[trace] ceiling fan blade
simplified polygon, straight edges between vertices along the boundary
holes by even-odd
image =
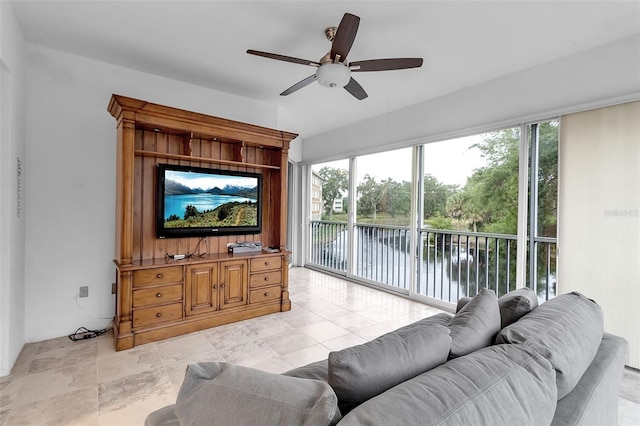
[[[313,74],[290,87],[281,93],[280,96],[286,96],[308,85],[316,80],[316,74]]]
[[[255,55],[277,60],[294,63],[305,65],[314,66],[318,67],[320,64],[317,62],[283,55],[249,49],[247,52],[249,54]]]
[[[368,95],[362,87],[355,79],[351,78],[350,80],[344,88],[352,95],[359,100],[362,100],[368,97]]]
[[[395,70],[415,68],[421,67],[423,63],[423,58],[393,58],[391,59],[382,59],[358,61],[350,63],[349,66],[352,72],[384,71],[389,70]]]
[[[339,61],[343,63],[352,46],[356,36],[360,20],[360,18],[354,15],[347,13],[345,13],[336,31],[330,54],[330,58],[334,60],[336,55],[340,56]]]

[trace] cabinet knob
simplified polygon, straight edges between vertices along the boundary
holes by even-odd
[[[157,293],[156,296],[157,298],[161,298],[162,297],[162,293]]]
[[[220,287],[223,288],[225,287],[225,284],[221,284]]]
[[[265,292],[264,295],[266,297],[270,294],[267,292]]]
[[[269,279],[268,275],[267,277],[266,275],[264,278],[264,281],[268,281]]]
[[[160,273],[159,273],[155,276],[159,279],[163,277],[164,276]]]
[[[156,317],[160,318],[162,316],[161,312],[158,312],[156,315]]]
[[[269,262],[267,261],[264,262],[265,266],[269,266]]]
[[[218,286],[217,285],[213,285],[213,289],[217,289]]]

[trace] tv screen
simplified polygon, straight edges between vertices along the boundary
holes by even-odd
[[[158,238],[190,237],[237,234],[255,234],[261,232],[262,192],[262,175],[255,173],[220,170],[187,166],[158,164],[157,185],[156,227]]]

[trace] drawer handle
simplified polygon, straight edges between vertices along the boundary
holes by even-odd
[[[221,288],[225,288],[225,284],[224,283],[220,285]]]
[[[161,311],[160,313],[159,311],[156,315],[156,317],[160,318],[162,315]]]
[[[267,261],[264,262],[265,266],[269,266],[269,262]]]
[[[213,285],[213,289],[217,289],[219,287],[217,285]]]
[[[267,292],[265,292],[264,295],[266,297],[268,297],[269,293]]]
[[[264,281],[268,281],[269,279],[268,275],[267,277],[266,275],[264,278]]]
[[[159,279],[163,277],[164,276],[160,273],[159,273],[155,276]]]
[[[156,296],[157,298],[161,298],[162,297],[162,293],[157,293]]]

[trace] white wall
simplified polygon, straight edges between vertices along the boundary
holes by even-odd
[[[0,376],[8,375],[25,342],[24,332],[25,326],[25,281],[24,272],[25,252],[25,195],[24,182],[26,175],[24,120],[25,109],[24,98],[24,41],[12,8],[8,2],[0,2],[0,190]],[[18,158],[22,164],[19,177]]]
[[[611,104],[640,98],[640,34],[567,57],[429,101],[359,123],[305,139],[303,143],[303,160],[308,163],[345,158],[350,155],[385,150],[395,147],[409,146],[419,140],[424,141],[442,140],[451,137],[477,133],[528,120],[549,118],[568,111],[573,112],[605,103]]]
[[[626,338],[630,342],[628,365],[640,369],[640,257],[640,101],[564,116],[561,120],[561,136],[559,150],[559,237],[558,284],[560,292],[578,291],[597,301],[603,309],[606,330]]]
[[[89,297],[79,299],[81,306],[100,317],[114,316],[114,297],[111,293],[111,284],[115,279],[114,256],[115,216],[116,122],[106,110],[113,93],[198,112],[275,128],[277,121],[277,109],[272,105],[183,83],[38,46],[26,44],[26,161],[29,171],[25,192],[28,209],[26,213],[26,325],[25,338],[29,343],[72,333],[79,327],[100,328],[107,326],[109,320],[97,318],[79,308],[74,300],[80,286],[89,285]]]

